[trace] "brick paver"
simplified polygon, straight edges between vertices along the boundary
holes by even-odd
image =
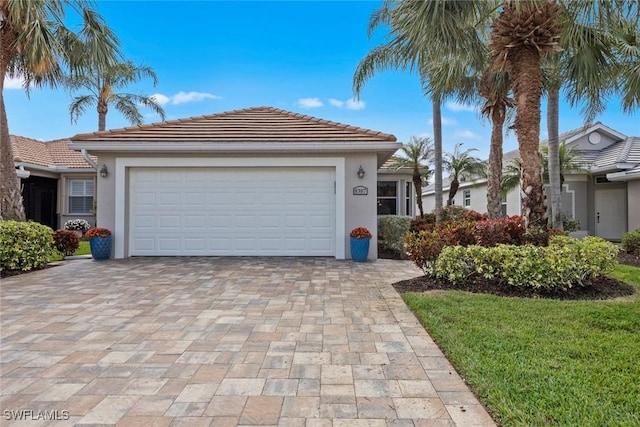
[[[3,279],[0,288],[0,375],[0,425],[232,426],[243,425],[300,426],[490,426],[495,424],[390,284],[420,274],[409,262],[386,260],[363,263],[322,258],[138,258],[108,261],[74,260],[45,270]]]

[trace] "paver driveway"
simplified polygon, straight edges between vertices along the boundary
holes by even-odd
[[[36,418],[59,418],[50,425],[165,425],[205,426],[266,425],[293,426],[408,426],[493,425],[492,420],[389,284],[419,274],[409,262],[385,260],[363,263],[322,258],[149,258],[107,261],[76,260],[54,268],[5,279],[1,282],[1,425],[49,425]],[[29,421],[15,422],[21,416]]]

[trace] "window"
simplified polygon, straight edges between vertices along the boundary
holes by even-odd
[[[466,207],[470,207],[471,205],[471,195],[470,190],[464,190],[463,193],[463,206]]]
[[[377,206],[378,204],[377,213],[379,215],[397,215],[397,188],[396,181],[379,181],[377,184]]]
[[[411,198],[412,190],[411,192],[412,184],[409,182],[407,182],[405,188],[405,215],[410,216],[414,215],[413,214],[412,204],[411,202],[412,196]]]
[[[93,208],[94,188],[94,183],[93,179],[70,179],[68,182],[69,188],[68,195],[69,193],[68,210],[70,214],[91,214]]]
[[[502,201],[501,206],[501,216],[507,216],[507,203],[506,201]]]

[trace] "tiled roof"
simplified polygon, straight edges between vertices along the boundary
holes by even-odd
[[[20,136],[11,135],[10,138],[13,145],[15,162],[27,163],[46,167],[53,166],[58,166],[72,168],[92,168],[83,158],[79,151],[69,150],[68,145],[71,141],[68,139],[62,139],[46,142],[36,140]],[[97,157],[91,156],[94,161],[97,161]]]
[[[396,141],[396,137],[392,135],[330,121],[270,107],[255,107],[215,114],[112,130],[78,135],[70,138],[74,141],[145,142],[282,142],[349,142]]]

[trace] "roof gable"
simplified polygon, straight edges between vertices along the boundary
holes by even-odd
[[[307,142],[349,142],[396,141],[396,137],[392,135],[269,107],[256,107],[215,114],[106,131],[75,135],[71,140],[75,142],[83,141],[92,142],[104,141],[116,143],[137,142],[204,142],[232,143]]]

